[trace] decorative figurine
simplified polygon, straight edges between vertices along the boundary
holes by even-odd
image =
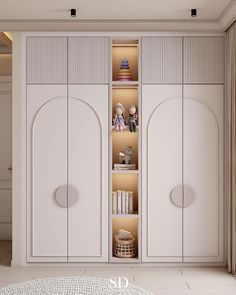
[[[119,164],[125,164],[125,155],[122,151],[118,153],[120,154],[118,155],[119,157]]]
[[[127,145],[123,150],[124,151],[119,152],[119,162],[120,164],[124,164],[128,165],[132,164],[132,157],[134,153],[134,151],[131,145]]]
[[[117,103],[114,108],[115,113],[113,121],[113,125],[115,126],[115,130],[118,132],[124,131],[123,130],[124,125],[125,127],[124,110],[124,108],[122,104],[121,103]]]
[[[130,105],[128,109],[129,117],[127,123],[128,126],[129,124],[129,131],[132,132],[136,132],[137,121],[138,119],[137,113],[137,109],[136,106],[132,105]]]
[[[131,164],[132,164],[132,157],[134,153],[134,151],[131,145],[127,145],[124,150],[124,157],[125,163],[126,165]]]

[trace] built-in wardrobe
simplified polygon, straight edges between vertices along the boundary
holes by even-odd
[[[43,34],[25,35],[26,77],[26,143],[27,167],[26,171],[27,199],[27,262],[110,262],[114,263],[169,262],[223,262],[224,245],[223,232],[223,111],[224,89],[224,37],[220,36],[142,36],[130,37],[62,35],[48,36]],[[138,113],[138,123],[136,132],[132,133],[127,129],[117,133],[112,124],[115,105],[120,101],[127,110],[129,105],[136,105]],[[115,234],[121,229],[134,233],[136,250],[133,259],[114,257]],[[131,190],[134,196],[133,212],[113,213],[113,190]],[[127,143],[134,149],[134,170],[115,170],[118,154]],[[117,81],[120,64],[123,59],[128,60],[132,81]]]
[[[142,171],[143,183],[142,189],[143,231],[143,249],[142,256],[144,261],[169,262],[217,262],[223,260],[223,117],[224,79],[224,39],[217,37],[155,37],[142,39],[142,67],[143,71],[142,82]]]
[[[108,49],[108,38],[28,37],[27,42],[27,194],[28,217],[27,228],[28,242],[27,246],[28,256],[28,261],[53,262],[64,262],[85,261],[102,262],[107,261],[108,253],[107,246],[108,234],[108,184],[108,96],[107,73],[104,69],[108,63],[107,55]],[[93,66],[94,71],[87,70]]]

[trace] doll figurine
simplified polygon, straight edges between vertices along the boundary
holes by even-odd
[[[124,113],[124,108],[122,104],[121,103],[117,103],[114,108],[115,113],[113,121],[113,125],[115,126],[115,130],[118,132],[123,131],[123,128],[125,124]]]
[[[132,132],[136,132],[137,120],[138,120],[137,111],[136,107],[134,105],[130,105],[128,109],[129,116],[128,120],[127,125],[129,125],[129,131]]]

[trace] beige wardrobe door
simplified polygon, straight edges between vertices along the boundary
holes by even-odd
[[[183,235],[184,245],[184,262],[223,262],[223,160],[223,86],[215,85],[205,85],[203,86],[184,86],[183,147],[183,173],[184,185],[192,190],[189,197],[189,191],[184,192],[184,202],[183,219],[184,231]]]
[[[178,191],[180,203],[182,200],[181,194],[182,180],[182,87],[178,85],[143,85],[142,90],[142,166],[143,173],[142,192],[142,209],[143,239],[142,260],[146,262],[182,262],[182,212],[181,203],[176,205],[171,198],[173,190]]]
[[[67,209],[59,205],[56,200],[56,192],[59,187],[67,184],[67,105],[66,86],[60,85],[28,85],[27,88],[27,261],[32,262],[62,262],[67,261]]]
[[[72,186],[76,189],[78,196],[78,201],[72,206],[68,208],[68,260],[72,262],[80,261],[89,262],[98,262],[107,261],[108,257],[107,249],[108,239],[108,194],[107,188],[108,186],[108,95],[108,86],[102,85],[69,85],[68,113],[68,185]]]

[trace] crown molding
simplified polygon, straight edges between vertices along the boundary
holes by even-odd
[[[178,32],[224,32],[236,19],[236,0],[232,0],[219,17],[215,20],[161,20],[163,21],[155,20],[83,20],[0,20],[0,31],[15,32],[25,31],[29,32],[34,31],[59,31],[63,32],[74,31],[86,32],[90,31],[99,32],[103,32],[107,31],[114,32],[122,31],[145,32],[169,31]]]
[[[33,31],[94,31],[114,31],[112,32],[121,31],[135,31],[133,32],[141,31],[145,32],[150,31],[163,31],[186,32],[223,32],[221,25],[217,21],[207,20],[188,20],[168,21],[146,20],[140,21],[132,20],[103,20],[99,21],[85,20],[70,21],[66,20],[38,21],[34,20],[30,21],[10,21],[12,20],[6,21],[0,20],[0,31],[11,31],[9,32],[26,31],[28,32]]]
[[[218,22],[221,26],[224,31],[236,20],[236,0],[232,0],[220,16],[219,16],[217,20]]]

